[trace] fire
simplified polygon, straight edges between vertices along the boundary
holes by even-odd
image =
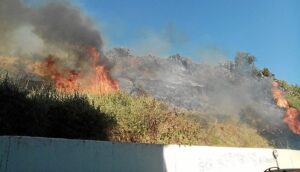
[[[40,61],[36,62],[29,66],[30,71],[36,75],[48,78],[54,81],[55,85],[55,88],[60,91],[69,92],[73,92],[79,89],[79,85],[78,81],[80,72],[66,68],[63,68],[59,67],[58,63],[58,59],[51,55],[49,55],[44,61]]]
[[[45,77],[52,80],[55,84],[56,89],[61,92],[71,93],[76,91],[79,92],[98,94],[113,92],[119,90],[119,87],[117,82],[111,78],[105,66],[103,65],[99,65],[98,62],[100,59],[100,54],[96,48],[92,48],[88,47],[86,49],[89,59],[87,59],[89,63],[89,68],[90,66],[89,72],[85,73],[78,70],[71,69],[62,65],[58,59],[51,55],[48,56],[45,60],[36,62],[29,67],[29,71],[39,76]]]
[[[292,107],[290,107],[286,99],[284,98],[282,89],[281,91],[277,82],[273,82],[272,85],[272,93],[277,105],[278,106],[287,110],[283,119],[283,120],[288,126],[290,130],[296,134],[299,134],[300,136],[300,114],[298,110]]]
[[[288,124],[289,127],[294,133],[299,134],[300,134],[300,126],[299,111],[297,109],[293,108],[288,108],[283,120],[284,122]]]
[[[288,108],[289,106],[289,105],[286,99],[284,98],[282,90],[279,89],[279,84],[277,82],[273,82],[272,85],[272,93],[277,105],[278,106],[282,108]]]

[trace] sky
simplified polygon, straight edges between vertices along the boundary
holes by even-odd
[[[104,39],[105,45],[105,49],[110,49],[114,47],[126,47],[138,54],[149,54],[158,55],[164,57],[178,53],[183,56],[190,58],[197,62],[207,61],[212,62],[227,59],[232,60],[237,52],[248,52],[256,57],[256,64],[258,68],[268,67],[276,78],[285,80],[292,84],[300,85],[300,0],[294,0],[199,0],[68,0],[73,4],[80,7],[89,16],[94,20]]]

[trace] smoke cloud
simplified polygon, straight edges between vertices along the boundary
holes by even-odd
[[[101,39],[100,34],[93,26],[91,20],[85,17],[81,14],[80,10],[66,3],[51,3],[37,9],[34,14],[31,21],[34,27],[34,32],[38,35],[43,39],[51,43],[60,44],[58,45],[71,44],[71,45],[76,44],[82,46],[92,46],[101,49],[103,44]]]
[[[178,51],[178,48],[182,48],[188,42],[188,38],[186,34],[178,29],[175,24],[169,24],[159,31],[147,30],[144,31],[139,34],[138,37],[137,41],[133,43],[130,47],[134,50],[134,52],[140,55],[149,55],[149,54],[153,55],[166,57],[170,55],[170,51],[171,52],[175,50]]]
[[[87,57],[86,48],[95,47],[102,54],[102,50],[103,42],[100,34],[93,24],[91,20],[82,13],[79,8],[73,6],[67,2],[58,2],[54,1],[50,3],[44,3],[38,6],[29,5],[20,0],[0,0],[1,5],[0,8],[0,53],[3,55],[8,55],[20,57],[39,58],[45,58],[50,54],[61,60],[63,64],[70,68],[86,71],[88,71]]]
[[[199,49],[197,53],[198,58],[199,56],[199,61],[202,63],[210,64],[212,65],[220,63],[224,63],[228,57],[227,52],[224,50],[216,46],[210,45],[206,46],[204,46]]]

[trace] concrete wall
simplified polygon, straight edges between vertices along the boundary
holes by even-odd
[[[195,172],[225,171],[238,172],[247,172],[262,171],[269,167],[277,166],[277,162],[273,156],[273,149],[239,148],[212,147],[202,146],[159,145],[121,143],[97,141],[72,140],[64,139],[21,137],[16,137],[0,136],[0,172],[16,172],[14,171],[31,172],[39,171],[48,172],[56,171],[85,172],[93,171],[102,172]],[[282,150],[278,150],[278,165],[282,168],[300,168],[300,151],[290,150]]]

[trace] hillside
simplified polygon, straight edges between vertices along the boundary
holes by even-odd
[[[254,64],[254,57],[247,53],[238,53],[233,62],[229,61],[221,64],[212,65],[195,63],[188,59],[178,55],[162,58],[151,56],[136,56],[127,49],[116,48],[106,53],[107,63],[110,67],[110,74],[118,81],[121,91],[98,95],[93,92],[73,93],[63,93],[57,89],[57,83],[53,82],[46,75],[40,76],[25,70],[31,60],[16,65],[17,57],[6,57],[7,61],[2,63],[2,92],[6,93],[2,100],[12,98],[12,103],[21,104],[22,109],[4,109],[12,106],[3,101],[4,105],[1,116],[3,124],[9,119],[11,124],[2,125],[1,134],[25,135],[93,139],[146,143],[211,145],[234,146],[261,147],[269,146],[298,148],[300,141],[299,137],[291,132],[282,120],[284,110],[277,107],[274,101],[271,89],[274,78],[270,73],[266,74],[266,69],[262,70],[257,69]],[[281,89],[286,91],[285,95],[292,106],[297,106],[298,98],[297,86],[290,86],[284,82],[280,82]],[[26,111],[29,118],[23,116],[21,121],[27,122],[20,128],[15,126],[15,120],[20,121],[21,112],[26,108],[31,109]],[[11,79],[5,77],[5,71],[10,71]],[[16,102],[14,96],[19,94],[22,98]],[[32,123],[32,121],[43,121],[44,123]],[[28,129],[25,126],[35,126]],[[55,117],[51,116],[55,112]],[[37,101],[41,103],[33,103]]]
[[[282,120],[285,114],[285,109],[278,107],[275,102],[272,91],[272,85],[275,80],[274,75],[266,68],[261,70],[255,67],[255,57],[250,54],[241,52],[237,53],[234,61],[228,61],[218,64],[193,63],[190,59],[177,55],[171,56],[167,58],[159,58],[151,55],[145,56],[137,56],[128,49],[116,48],[106,53],[107,58],[111,61],[113,67],[111,72],[114,77],[120,81],[120,87],[132,94],[149,94],[160,100],[168,103],[174,106],[196,111],[213,117],[221,121],[229,117],[237,119],[238,121],[258,130],[258,133],[269,140],[274,145],[278,147],[295,147],[299,148],[300,143],[300,139],[298,135],[291,132],[287,126]],[[286,96],[291,95],[287,92]]]
[[[15,81],[3,76],[0,82],[0,101],[1,105],[0,118],[0,135],[19,135],[68,138],[105,140],[131,142],[165,144],[183,144],[206,145],[232,146],[251,147],[266,147],[270,144],[263,138],[257,134],[256,130],[248,127],[233,119],[230,119],[219,122],[205,116],[195,112],[171,108],[165,104],[149,96],[142,95],[138,96],[132,96],[127,93],[118,93],[99,96],[91,95],[81,95],[77,94],[67,95],[56,92],[52,90],[40,89],[25,88],[21,80]]]
[[[1,36],[0,43],[0,108],[0,135],[22,135],[104,140],[150,143],[168,143],[258,147],[271,145],[275,147],[300,149],[300,144],[299,95],[299,87],[278,81],[268,68],[258,69],[255,64],[256,57],[246,52],[238,52],[232,59],[222,56],[222,63],[199,63],[177,54],[166,57],[155,56],[150,54],[162,54],[151,50],[152,47],[164,48],[163,45],[153,43],[144,47],[145,39],[136,47],[142,51],[148,49],[150,55],[138,55],[125,48],[106,49],[109,43],[104,40],[111,39],[99,30],[100,25],[87,15],[86,11],[68,1],[51,3],[46,0],[36,5],[20,0],[5,0],[5,4],[0,11],[0,19],[4,24],[0,25]],[[133,38],[136,36],[126,31],[126,37]],[[125,44],[130,44],[127,39],[117,39]],[[171,52],[185,52],[179,48]],[[202,58],[210,58],[204,53]],[[141,33],[141,38],[146,39],[145,35]]]

